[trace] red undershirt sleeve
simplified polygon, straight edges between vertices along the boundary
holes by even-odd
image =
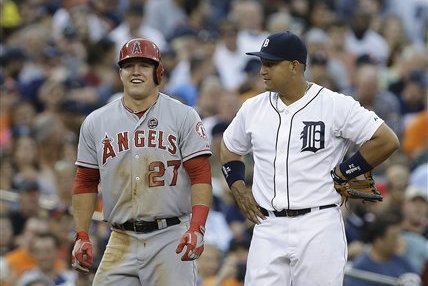
[[[97,193],[98,191],[98,186],[100,179],[100,174],[98,169],[95,169],[78,166],[77,169],[74,181],[73,190],[73,194],[93,193]]]
[[[207,184],[211,185],[211,168],[210,164],[209,157],[208,155],[202,155],[190,159],[184,162],[183,164],[190,178],[191,184],[191,185],[198,184]]]

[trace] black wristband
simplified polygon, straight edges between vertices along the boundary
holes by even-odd
[[[343,175],[349,180],[367,172],[373,169],[373,168],[364,158],[358,150],[357,152],[350,157],[350,158],[343,162],[339,165],[339,168]]]
[[[235,182],[239,180],[245,180],[245,166],[243,162],[238,160],[234,161],[232,161],[225,163],[222,167],[222,172],[224,176],[229,187],[230,188],[234,182]]]

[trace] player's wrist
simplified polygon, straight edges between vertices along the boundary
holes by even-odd
[[[205,226],[209,211],[209,207],[205,205],[195,205],[193,206],[192,207],[192,216],[189,229],[191,231],[197,231],[203,234],[204,234],[205,230]]]
[[[78,239],[85,241],[89,241],[89,236],[87,232],[85,231],[77,231],[75,234],[75,241],[80,240]]]

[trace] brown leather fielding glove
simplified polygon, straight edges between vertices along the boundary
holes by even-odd
[[[333,169],[331,173],[336,191],[341,195],[342,199],[341,205],[349,199],[360,199],[364,202],[366,201],[373,202],[382,201],[383,199],[382,195],[376,189],[374,180],[370,171],[364,174],[350,180],[345,181],[336,175]]]

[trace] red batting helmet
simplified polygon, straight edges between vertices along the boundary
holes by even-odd
[[[155,62],[155,69],[154,80],[156,84],[160,83],[163,75],[164,69],[161,62],[161,57],[159,49],[156,44],[149,40],[142,38],[136,38],[131,40],[124,44],[120,51],[118,64],[121,68],[124,61],[131,58],[143,58],[151,60]]]

